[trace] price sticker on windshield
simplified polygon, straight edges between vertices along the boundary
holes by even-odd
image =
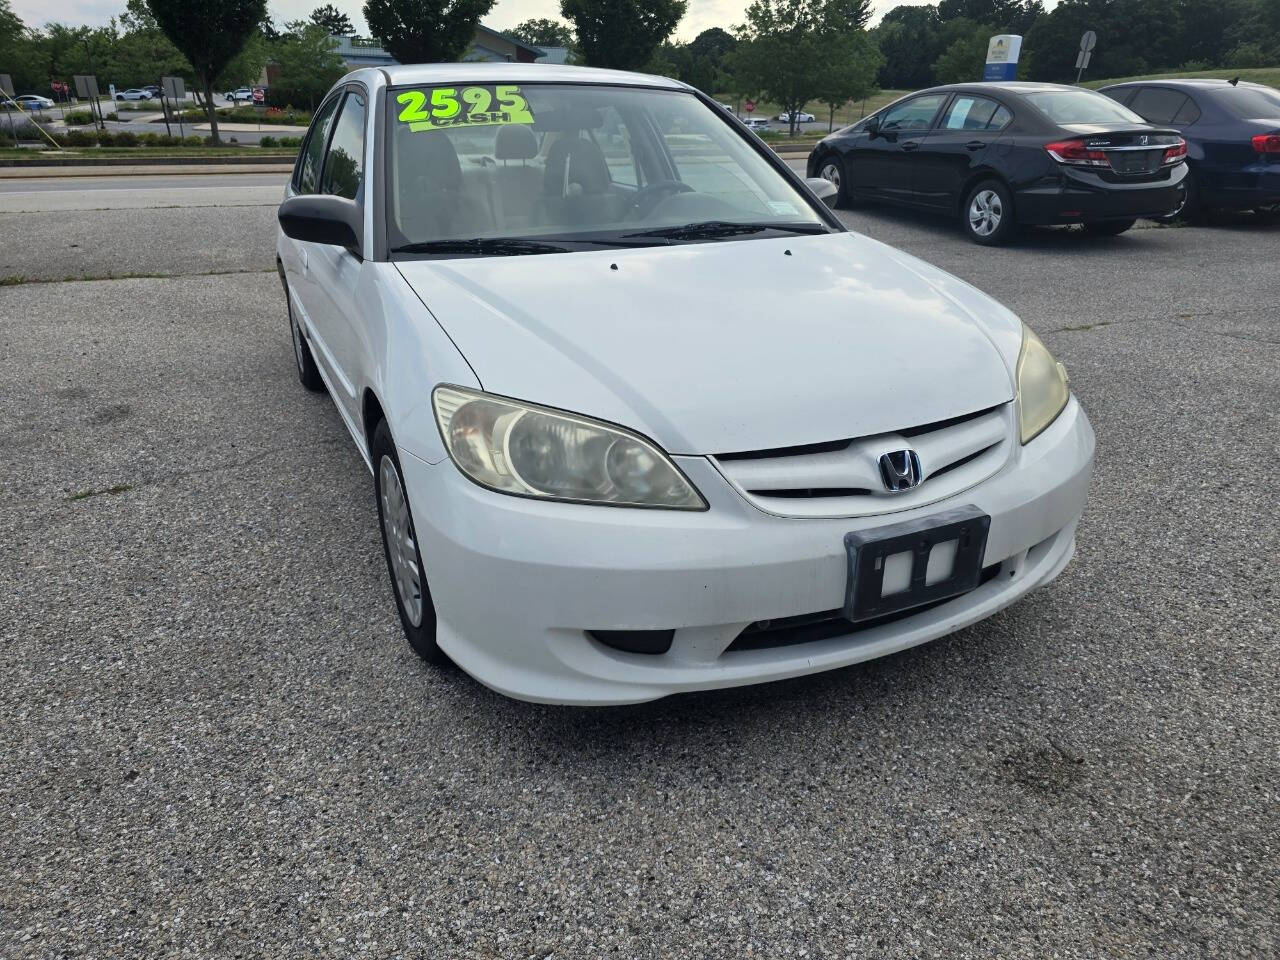
[[[519,86],[495,84],[463,87],[440,87],[400,92],[395,98],[400,107],[398,120],[413,132],[419,132],[477,126],[514,124],[532,125],[536,120]]]

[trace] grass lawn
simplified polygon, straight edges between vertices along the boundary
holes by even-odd
[[[834,127],[839,128],[855,122],[862,117],[881,108],[909,92],[902,90],[881,90],[869,97],[865,101],[854,101],[836,111]],[[774,120],[781,111],[780,105],[764,101],[756,101],[756,108],[752,116],[769,117],[779,132],[785,132],[786,125]],[[825,136],[830,115],[826,105],[810,103],[801,109],[812,114],[816,117],[815,125],[822,127],[814,133]],[[714,97],[719,102],[737,106],[740,115],[747,116],[742,109],[743,100],[728,94],[719,94]],[[801,134],[811,138],[813,134]]]

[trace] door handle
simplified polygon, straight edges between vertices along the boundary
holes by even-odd
[[[900,144],[902,150],[907,151],[916,150],[920,145],[920,141],[905,141]]]
[[[966,149],[973,151],[979,150],[986,146],[985,141],[973,140],[965,144]]]
[[[308,252],[305,248],[300,251],[300,257],[304,274],[309,273],[309,256]]]

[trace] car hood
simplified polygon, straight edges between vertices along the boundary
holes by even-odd
[[[466,358],[484,390],[608,420],[641,431],[675,454],[709,454],[758,450],[858,437],[927,424],[994,406],[1013,398],[1012,372],[1022,336],[1019,320],[977,290],[919,261],[855,233],[528,256],[402,261],[395,265]]]

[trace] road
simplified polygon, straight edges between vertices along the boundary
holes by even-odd
[[[1280,229],[1240,217],[1213,227],[1142,229],[1108,240],[1069,230],[1037,231],[997,251],[971,246],[951,223],[870,207],[840,214],[849,225],[954,272],[1018,310],[1065,364],[1098,433],[1097,471],[1074,562],[1057,581],[988,621],[904,654],[821,676],[604,712],[549,708],[502,700],[454,670],[425,668],[406,648],[391,603],[367,472],[330,403],[297,385],[272,254],[275,203],[205,205],[210,196],[279,187],[217,176],[27,190],[45,209],[0,213],[0,477],[0,527],[6,547],[0,582],[0,862],[0,957],[740,957],[1263,958],[1277,955],[1280,623],[1280,383]],[[152,197],[147,208],[104,209],[115,190]]]

